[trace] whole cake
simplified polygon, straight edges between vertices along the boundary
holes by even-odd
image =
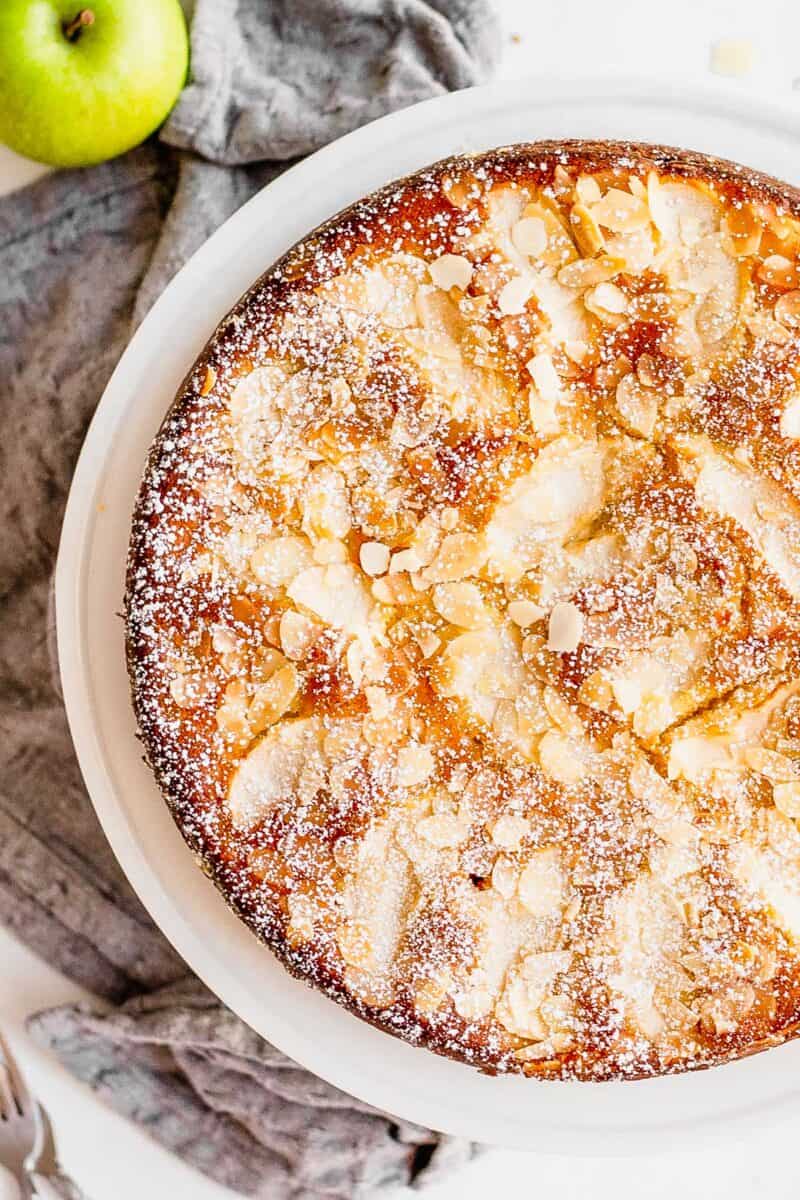
[[[660,147],[578,142],[523,145],[441,163],[360,202],[304,241],[267,272],[219,328],[189,375],[152,448],[133,523],[126,610],[130,678],[145,752],[182,833],[233,908],[291,970],[388,1032],[488,1070],[587,1080],[646,1076],[720,1063],[796,1036],[800,1017],[800,193],[723,161]]]

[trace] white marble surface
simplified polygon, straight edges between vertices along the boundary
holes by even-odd
[[[800,4],[788,0],[672,0],[668,6],[636,0],[495,0],[506,24],[506,49],[501,75],[510,78],[536,74],[638,74],[663,78],[680,87],[680,78],[707,79],[712,46],[718,39],[745,39],[752,44],[754,61],[750,74],[731,82],[756,94],[789,96],[795,84],[800,134]],[[772,1200],[794,1200],[800,1193],[800,1164],[789,1124],[689,1153],[673,1151],[667,1143],[660,1154],[633,1159],[529,1155],[492,1150],[461,1174],[425,1193],[433,1200],[483,1200],[487,1193],[510,1200],[558,1194],[559,1200],[666,1200],[678,1195],[694,1200],[749,1200],[754,1195],[769,1195]],[[38,1008],[79,998],[83,993],[0,929],[0,1021],[54,1120],[64,1163],[93,1200],[141,1200],[142,1196],[220,1200],[231,1194],[188,1169],[102,1105],[29,1041],[23,1032],[24,1017]],[[0,193],[16,189],[43,170],[20,159],[0,146]]]

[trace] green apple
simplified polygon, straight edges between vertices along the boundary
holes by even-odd
[[[75,0],[0,0],[0,140],[22,155],[58,166],[82,166],[106,160],[139,144],[161,124],[175,102],[187,75],[188,45],[186,23],[178,0],[94,0],[84,8]]]

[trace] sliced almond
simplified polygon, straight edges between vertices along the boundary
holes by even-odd
[[[620,315],[626,313],[628,306],[628,299],[623,290],[611,282],[601,282],[587,292],[584,298],[584,302],[590,311],[608,313],[615,315]]]
[[[479,629],[490,623],[490,615],[479,589],[476,585],[465,581],[455,581],[436,585],[433,590],[433,607],[447,622],[465,629]]]
[[[539,764],[547,776],[559,783],[569,786],[579,783],[586,776],[586,766],[573,739],[556,730],[550,730],[541,739],[538,746]]]
[[[287,610],[281,616],[279,628],[281,647],[285,655],[290,659],[298,661],[305,657],[318,639],[322,631],[322,627],[315,621],[305,615],[293,610]]]
[[[295,536],[282,536],[268,539],[257,548],[250,558],[250,567],[258,581],[273,587],[286,586],[304,568],[312,565],[313,559],[311,545],[305,537]]]
[[[522,628],[528,627],[542,618],[545,614],[545,610],[533,602],[526,600],[515,600],[508,603],[507,612],[510,620]]]
[[[510,860],[501,854],[495,862],[492,872],[492,887],[505,899],[510,899],[516,890],[518,877],[518,871]]]
[[[370,576],[377,576],[382,575],[388,570],[390,558],[390,549],[381,542],[363,542],[359,552],[359,558],[362,569]]]
[[[473,274],[473,265],[468,259],[460,255],[445,254],[428,265],[431,278],[436,286],[444,291],[448,291],[454,287],[464,291],[468,288]]]
[[[544,222],[540,217],[525,217],[516,222],[511,231],[512,242],[517,250],[522,254],[531,257],[536,257],[544,251],[547,245],[547,234]]]
[[[541,397],[546,401],[553,401],[560,397],[562,390],[561,380],[554,366],[552,358],[548,353],[539,353],[529,360],[526,365],[528,371],[532,378]]]
[[[397,782],[402,787],[412,787],[426,782],[434,771],[435,763],[434,757],[429,747],[415,743],[411,743],[399,749],[397,760]]]
[[[583,636],[584,622],[584,615],[572,602],[566,602],[555,605],[550,614],[548,625],[548,632],[547,649],[559,653],[567,653],[576,650]]]
[[[503,286],[498,297],[498,309],[504,315],[517,315],[523,313],[532,290],[531,284],[528,279],[521,277],[515,277]]]
[[[599,201],[591,207],[590,212],[595,222],[612,232],[619,233],[626,233],[645,226],[650,222],[648,207],[643,198],[612,186]]]
[[[558,282],[567,287],[583,290],[611,280],[625,268],[624,259],[606,254],[596,258],[580,259],[563,267],[558,274]]]
[[[276,723],[292,706],[299,692],[300,678],[294,666],[288,664],[276,671],[266,683],[257,688],[248,709],[247,718],[253,733],[258,733]]]
[[[798,273],[796,264],[783,255],[773,254],[764,259],[756,273],[759,279],[774,288],[787,291],[798,289]]]
[[[570,213],[570,228],[580,251],[587,257],[591,257],[603,249],[605,242],[603,234],[597,221],[588,207],[583,204],[575,204]]]
[[[783,437],[794,439],[800,439],[800,392],[790,398],[782,410],[779,426],[780,432]]]
[[[658,418],[658,396],[656,392],[642,386],[636,374],[632,372],[622,378],[616,388],[616,405],[623,423],[629,429],[648,439],[652,438]]]
[[[773,788],[773,800],[777,809],[786,816],[793,819],[800,819],[800,780],[776,784]]]
[[[430,583],[458,580],[477,573],[485,560],[485,547],[483,539],[480,535],[466,532],[457,532],[448,535],[444,538],[435,559],[422,572],[423,577]]]
[[[775,319],[791,330],[800,330],[800,290],[794,290],[784,294],[775,304],[774,313]]]
[[[587,175],[581,175],[576,182],[575,187],[575,192],[577,197],[581,204],[589,206],[600,201],[602,194],[600,187],[597,181],[593,176]]]
[[[492,839],[495,844],[502,849],[511,850],[517,850],[531,831],[530,821],[525,818],[511,814],[507,814],[500,817],[494,824],[492,828]]]
[[[465,834],[465,828],[454,814],[440,813],[422,819],[418,825],[419,834],[434,847],[443,849],[458,846]]]
[[[559,851],[553,846],[536,852],[527,863],[520,876],[518,884],[518,895],[521,903],[532,915],[545,919],[560,913],[563,902],[563,890],[564,882],[561,868]]]

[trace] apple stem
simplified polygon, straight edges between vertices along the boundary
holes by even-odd
[[[79,38],[84,29],[94,23],[95,19],[95,13],[90,9],[83,9],[77,13],[71,21],[62,23],[62,28],[64,35],[68,41],[75,43]]]

